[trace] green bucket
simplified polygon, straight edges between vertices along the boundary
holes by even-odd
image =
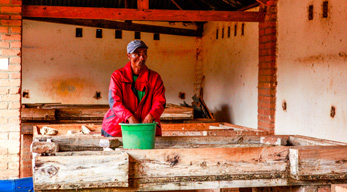
[[[124,149],[154,149],[155,141],[156,125],[158,124],[154,123],[143,123],[133,124],[119,123],[119,125],[121,125],[122,134],[123,146]]]

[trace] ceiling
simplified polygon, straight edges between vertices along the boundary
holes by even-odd
[[[149,9],[156,9],[179,10],[205,10],[228,11],[234,11],[252,7],[259,5],[256,0],[149,0]],[[35,5],[58,6],[86,7],[93,7],[116,8],[130,8],[137,9],[137,0],[75,0],[23,0],[23,5]]]

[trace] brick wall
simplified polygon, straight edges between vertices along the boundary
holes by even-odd
[[[19,174],[20,160],[19,162],[20,152],[20,108],[21,104],[20,99],[21,73],[21,22],[22,24],[21,15],[21,1],[17,0],[0,0],[0,57],[2,65],[0,71],[0,171],[1,169],[0,179],[5,179],[18,178]]]
[[[276,102],[276,96],[277,78],[276,74],[277,70],[276,55],[276,46],[277,38],[276,34],[277,30],[276,26],[277,24],[277,0],[269,0],[265,9],[266,15],[265,22],[259,22],[259,59],[258,92],[258,129],[268,131],[273,134],[274,133]],[[264,6],[260,9],[264,10]]]

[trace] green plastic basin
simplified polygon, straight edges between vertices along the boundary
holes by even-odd
[[[133,124],[119,123],[120,126],[121,124],[122,136],[123,144],[123,148],[128,149],[154,149],[155,141],[156,123],[145,123]]]

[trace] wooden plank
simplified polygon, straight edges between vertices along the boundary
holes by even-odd
[[[53,128],[58,130],[58,134],[55,136],[58,136],[67,135],[69,131],[73,131],[76,133],[80,133],[83,125],[84,126],[86,127],[91,131],[93,131],[89,134],[92,134],[101,135],[101,125],[87,124],[45,124],[41,125],[35,125],[33,129],[33,134],[34,136],[38,136],[41,135],[40,130],[43,127],[48,127]]]
[[[251,135],[257,136],[261,136],[268,135],[268,133],[266,132],[256,132],[248,131],[236,130],[238,131],[232,130],[204,130],[206,131],[198,130],[186,130],[182,131],[178,130],[166,130],[162,132],[163,137],[164,136],[230,136],[228,137],[241,135],[248,136],[253,136]]]
[[[152,25],[138,24],[134,23],[124,22],[105,20],[98,20],[76,19],[72,19],[50,18],[27,18],[25,19],[40,21],[56,23],[76,25],[94,27],[111,29],[115,29],[131,31],[147,32],[152,33],[167,34],[174,35],[187,36],[202,37],[202,30],[195,30],[178,28],[158,26]]]
[[[164,111],[160,118],[162,120],[186,120],[193,119],[194,117],[194,112],[193,108],[186,107],[170,104],[164,109]]]
[[[21,119],[24,120],[55,120],[55,110],[53,109],[46,109],[28,108],[22,108],[21,111]]]
[[[320,139],[312,137],[297,135],[293,135],[289,137],[289,144],[293,146],[318,146],[316,145],[323,146],[340,145],[347,145],[347,143],[334,141],[330,140],[322,139]]]
[[[209,130],[209,127],[212,126],[218,126],[221,124],[219,123],[182,123],[176,124],[170,123],[172,124],[162,124],[161,127],[163,131],[177,131],[194,130]]]
[[[47,141],[48,139],[58,144],[59,146],[59,151],[76,151],[93,150],[98,151],[104,150],[102,149],[106,147],[109,148],[114,148],[119,146],[120,144],[118,139],[113,137],[94,136],[88,135],[76,135],[72,136],[38,136],[34,137],[34,140],[43,141]]]
[[[315,146],[311,147],[302,147],[294,148],[290,149],[290,169],[291,177],[298,180],[330,180],[347,179],[347,146]]]
[[[56,118],[61,120],[66,119],[72,120],[70,119],[80,119],[78,120],[85,119],[103,119],[105,114],[108,110],[108,108],[107,108],[101,107],[103,108],[64,108],[56,109]]]
[[[57,143],[51,142],[44,142],[34,141],[31,146],[31,152],[40,154],[44,153],[49,154],[56,154],[59,150],[59,145]]]
[[[149,10],[140,11],[133,9],[101,8],[78,7],[56,6],[48,6],[26,5],[22,5],[22,15],[24,18],[31,17],[60,18],[83,19],[98,19],[121,20],[142,20],[165,21],[227,21],[250,22],[260,22],[264,21],[265,13],[261,12],[253,12],[231,11],[210,11],[176,10]]]
[[[289,147],[254,147],[250,148],[227,148],[205,149],[165,149],[143,150],[126,150],[130,157],[129,179],[133,182],[134,191],[176,190],[191,189],[205,189],[222,188],[245,187],[268,185],[274,186],[287,184],[286,180],[288,163],[287,157]],[[74,155],[81,154],[95,156],[96,153],[102,155],[111,154],[114,152],[70,152],[68,153],[59,153],[56,155]]]
[[[33,173],[35,190],[62,189],[68,189],[95,188],[122,187],[128,187],[129,157],[127,153],[121,152],[116,152],[111,155],[103,156],[49,156],[47,157],[39,156],[35,158]]]

